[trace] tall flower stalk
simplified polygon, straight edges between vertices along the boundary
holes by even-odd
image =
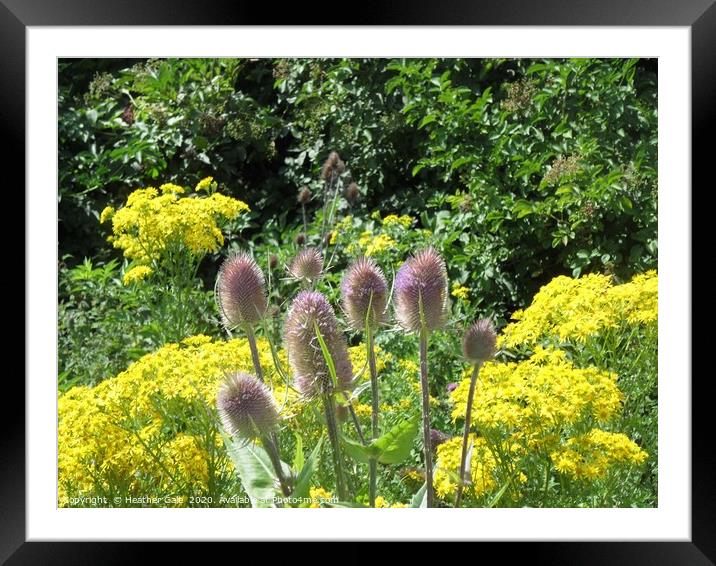
[[[334,311],[323,294],[313,291],[302,291],[295,298],[288,312],[284,327],[284,339],[294,376],[294,386],[306,398],[321,397],[331,446],[338,496],[345,501],[348,497],[342,463],[335,403],[335,394],[352,390],[354,383],[352,368],[345,339],[339,330]]]
[[[427,356],[429,335],[444,325],[447,315],[448,282],[445,264],[439,253],[431,247],[418,253],[406,261],[399,270],[395,280],[395,311],[398,322],[406,331],[418,333],[419,339],[421,392],[422,390],[422,421],[426,484],[426,502],[428,507],[434,507],[434,494],[430,420],[430,403]]]
[[[384,321],[387,302],[387,282],[383,273],[373,260],[366,258],[360,258],[350,266],[341,284],[343,307],[350,326],[357,331],[363,330],[365,335],[372,393],[371,431],[372,439],[380,437],[379,424],[379,392],[374,339],[375,333],[380,323]],[[369,502],[371,507],[375,507],[375,503],[377,484],[377,461],[374,457],[369,462]]]
[[[459,474],[455,504],[455,508],[460,507],[465,480],[469,433],[471,422],[473,401],[477,381],[480,369],[483,364],[494,357],[496,344],[496,334],[494,326],[489,319],[480,319],[471,325],[466,332],[463,339],[463,354],[466,359],[473,364],[473,368],[467,400]]]

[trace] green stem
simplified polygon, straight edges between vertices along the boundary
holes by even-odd
[[[351,400],[347,398],[347,405],[355,428],[360,440],[363,445],[366,445],[366,441],[358,418]]]
[[[281,488],[282,493],[287,497],[290,495],[291,491],[282,469],[281,460],[276,441],[276,436],[274,432],[262,435],[261,439],[271,462],[277,475]]]
[[[375,441],[379,436],[379,395],[377,375],[377,368],[375,356],[374,339],[369,325],[366,325],[368,330],[367,343],[372,395],[372,410],[371,417],[372,437]],[[370,507],[375,507],[375,501],[377,489],[377,462],[375,458],[371,458],[369,462],[369,472],[370,476],[369,491],[369,501]]]
[[[472,408],[476,384],[481,364],[476,362],[474,366],[469,389],[465,419],[460,467],[455,505],[456,508],[460,506],[462,496],[466,466],[467,449],[472,412]]]
[[[340,453],[340,448],[338,434],[338,429],[335,412],[333,395],[323,395],[324,410],[328,432],[332,450],[332,456],[336,480],[336,488],[340,501],[347,501],[348,498],[346,490]]]
[[[262,368],[260,362],[258,350],[256,344],[256,340],[253,329],[248,323],[245,327],[245,329],[251,352],[252,358],[253,363],[257,378],[263,383],[264,379]]]
[[[426,499],[428,508],[434,507],[434,491],[433,480],[432,455],[430,433],[430,417],[429,392],[427,358],[427,331],[424,327],[420,333],[420,369],[422,396],[423,438],[426,479]]]

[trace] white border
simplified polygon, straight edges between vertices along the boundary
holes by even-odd
[[[39,28],[27,28],[27,278],[29,300],[27,306],[27,540],[143,540],[147,539],[218,540],[288,538],[298,540],[330,538],[348,539],[613,540],[690,540],[690,443],[690,126],[690,28],[539,28],[535,27],[329,28],[163,27]],[[56,244],[57,145],[56,132],[56,57],[140,57],[161,56],[476,56],[487,57],[554,56],[659,57],[659,239],[660,243],[659,360],[659,507],[655,509],[497,509],[423,510],[199,509],[56,509]]]

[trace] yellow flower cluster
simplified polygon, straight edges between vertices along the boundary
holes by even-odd
[[[195,190],[196,193],[203,191],[210,193],[214,192],[217,188],[218,184],[214,181],[213,177],[210,176],[203,179],[196,185]]]
[[[493,429],[515,434],[517,439],[527,443],[529,447],[539,446],[551,439],[554,433],[566,425],[574,424],[590,417],[602,423],[610,420],[621,407],[622,395],[616,384],[617,375],[594,368],[576,368],[567,358],[564,351],[537,347],[535,354],[525,361],[508,363],[488,362],[481,368],[474,398],[472,421],[478,430]],[[470,382],[470,368],[464,373],[464,378],[450,396],[454,406],[452,413],[453,420],[464,419]]]
[[[455,282],[452,287],[451,295],[459,299],[466,300],[469,298],[469,292],[470,292],[469,288],[462,285],[456,282]]]
[[[561,276],[555,278],[535,295],[533,302],[527,309],[515,312],[512,317],[515,322],[506,326],[498,343],[510,347],[522,344],[533,345],[546,336],[554,336],[564,341],[572,339],[583,342],[604,329],[617,327],[624,323],[635,325],[656,323],[658,314],[658,276],[656,271],[652,270],[636,276],[630,282],[614,286],[610,277],[598,274],[591,274],[578,279]]]
[[[143,280],[152,273],[152,269],[148,266],[144,265],[140,265],[132,268],[125,272],[122,278],[123,283],[126,285]]]
[[[90,493],[95,481],[107,485],[124,485],[130,494],[142,485],[142,478],[152,477],[157,479],[157,489],[172,489],[191,488],[195,494],[207,488],[208,466],[211,459],[207,449],[212,443],[219,448],[224,444],[218,432],[213,439],[207,437],[206,427],[192,428],[193,417],[214,406],[216,393],[225,373],[231,371],[253,372],[250,349],[246,340],[215,341],[201,334],[178,343],[169,344],[135,362],[124,372],[93,387],[74,387],[58,398],[58,443],[59,497],[60,505],[67,505],[68,492]],[[258,340],[260,360],[266,372],[266,379],[275,385],[274,394],[284,416],[289,417],[300,409],[302,404],[296,393],[285,388],[274,370],[269,345],[265,340]],[[230,469],[230,464],[225,457],[213,465]],[[284,366],[286,357],[280,353]]]
[[[348,250],[350,253],[354,253],[360,250],[366,256],[372,256],[387,250],[394,248],[397,244],[391,237],[383,233],[376,234],[375,236],[371,230],[365,230],[359,237],[357,243],[350,244]]]
[[[323,503],[332,501],[334,497],[333,493],[321,487],[311,487],[309,491],[309,495],[312,500],[309,506],[311,508],[321,508]]]
[[[402,503],[397,503],[391,504],[382,496],[377,496],[375,499],[375,508],[406,508],[408,504]]]
[[[130,194],[124,207],[117,211],[108,208],[103,211],[100,220],[104,222],[111,218],[113,233],[111,237],[114,247],[123,250],[125,257],[140,264],[147,264],[158,260],[178,247],[184,247],[194,256],[216,251],[225,243],[220,226],[223,221],[231,219],[250,209],[246,203],[217,193],[201,197],[197,195],[181,197],[184,188],[171,184],[164,184],[158,190],[152,187],[137,190]]]
[[[493,489],[496,484],[494,474],[497,464],[484,438],[470,434],[468,442],[473,445],[470,460],[468,467],[471,481],[464,486],[464,494],[479,497]],[[445,499],[453,497],[456,493],[462,449],[462,437],[455,437],[437,446],[437,461],[433,481],[436,494],[441,498]]]
[[[647,459],[647,453],[632,441],[625,434],[608,432],[598,429],[592,429],[588,434],[568,439],[560,449],[554,451],[549,455],[557,470],[574,478],[590,481],[604,477],[609,469],[617,464],[640,465]]]
[[[398,216],[394,214],[390,214],[383,218],[382,223],[385,226],[399,226],[406,229],[411,227],[414,220],[410,215],[404,215]]]

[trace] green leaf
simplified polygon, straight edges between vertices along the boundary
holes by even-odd
[[[379,451],[372,445],[365,446],[358,442],[343,436],[342,439],[344,449],[349,456],[358,462],[367,463],[372,459],[377,459],[379,455]]]
[[[426,495],[427,491],[427,483],[426,481],[416,493],[411,500],[410,507],[413,508],[422,508],[427,507],[427,499]]]
[[[493,508],[499,501],[503,495],[506,491],[510,483],[509,479],[500,489],[495,495],[487,506],[489,508]]]
[[[371,443],[371,446],[379,450],[378,461],[384,464],[395,464],[399,463],[409,456],[414,440],[417,435],[419,428],[419,422],[417,417],[401,422],[386,433]]]
[[[295,440],[296,444],[293,463],[293,470],[297,472],[304,467],[304,458],[302,440],[301,436],[297,433],[294,433]]]
[[[320,345],[323,357],[328,367],[329,372],[333,382],[333,386],[337,389],[338,385],[337,375],[334,362],[319,328],[318,324],[314,319],[314,329]]]
[[[421,129],[425,126],[437,120],[437,115],[435,114],[429,114],[422,119],[417,129]]]
[[[298,475],[293,491],[291,495],[298,498],[308,497],[310,489],[310,485],[311,479],[317,468],[320,458],[320,454],[323,440],[323,436],[321,436],[318,442],[309,456]]]
[[[252,507],[273,507],[273,498],[277,495],[275,487],[277,480],[268,455],[263,448],[257,445],[240,441],[235,441],[230,438],[222,431],[222,435],[230,457],[233,462],[245,491],[251,500]]]

